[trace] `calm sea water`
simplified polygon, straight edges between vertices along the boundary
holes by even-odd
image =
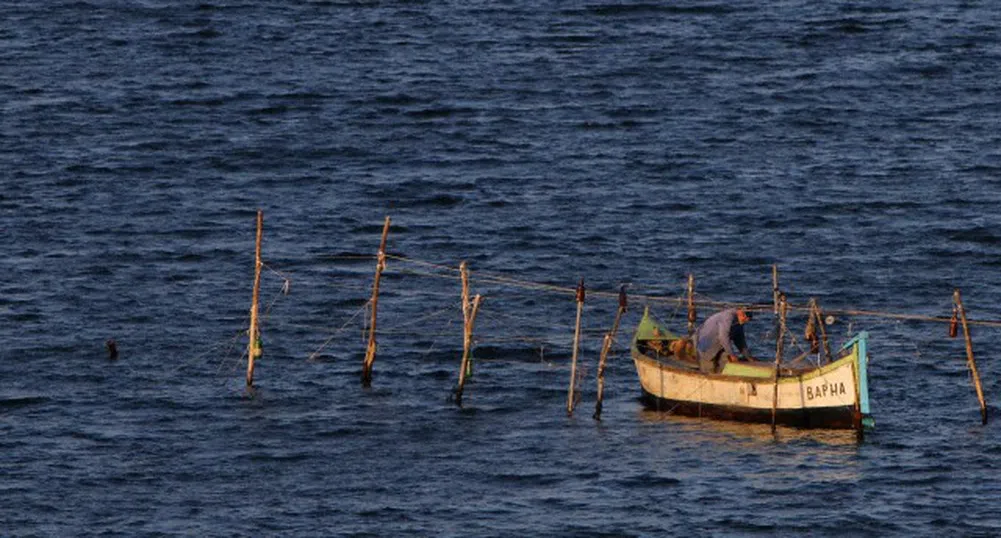
[[[643,410],[625,343],[644,306],[684,330],[673,304],[639,296],[679,297],[691,271],[702,299],[770,303],[773,262],[793,302],[817,297],[822,306],[949,316],[952,288],[961,287],[972,318],[1001,319],[1001,91],[1001,11],[980,1],[778,2],[449,2],[15,1],[5,3],[0,29],[0,532],[6,536],[395,536],[1000,535],[997,329],[974,327],[974,344],[994,422],[982,427],[960,340],[948,340],[944,325],[842,315],[830,329],[836,341],[863,328],[872,334],[871,393],[877,427],[860,445],[849,432],[812,432],[684,419]],[[611,324],[615,300],[591,293],[585,306],[580,408],[572,418],[565,410],[575,306],[569,289],[583,276],[591,291],[613,291],[625,282],[634,298],[609,364],[603,421],[592,420],[599,337]],[[476,326],[476,367],[461,410],[449,401],[461,353],[461,314],[454,266],[467,259],[484,302]],[[264,349],[253,392],[244,388],[246,329],[253,271],[254,214],[265,210]],[[372,389],[359,387],[364,324],[382,218],[393,217],[389,260],[379,304],[380,345]],[[771,321],[762,315],[750,325],[752,350],[772,354]],[[558,289],[511,286],[488,276],[554,285]],[[122,358],[110,363],[103,344],[116,338]]]

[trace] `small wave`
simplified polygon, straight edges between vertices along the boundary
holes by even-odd
[[[209,28],[204,28],[189,32],[174,33],[172,37],[178,37],[186,39],[214,39],[222,36],[223,34],[219,31]]]
[[[401,201],[394,204],[398,207],[405,208],[435,207],[444,208],[453,207],[461,204],[466,200],[462,197],[446,194],[439,194],[428,198],[418,199],[410,201]]]
[[[997,234],[982,226],[969,229],[957,231],[949,235],[950,241],[963,242],[967,242],[985,245],[993,245],[998,244],[1001,240]]]
[[[416,110],[408,111],[403,114],[414,118],[430,120],[433,119],[447,118],[458,115],[466,115],[473,114],[475,110],[468,108],[435,107]]]
[[[23,397],[17,397],[0,399],[0,409],[14,409],[27,406],[43,404],[49,401],[48,398],[40,396],[27,396]]]
[[[865,33],[869,30],[864,23],[856,20],[849,19],[840,22],[837,26],[837,31],[844,34],[860,34]]]
[[[695,15],[721,15],[736,12],[736,9],[726,4],[713,4],[690,6],[667,5],[644,3],[638,4],[608,4],[589,7],[585,10],[593,15],[606,16],[660,14]]]
[[[262,452],[249,454],[246,458],[253,462],[292,462],[307,461],[311,459],[312,455],[308,453],[263,453]]]
[[[391,95],[383,95],[375,96],[372,100],[376,103],[382,105],[391,105],[400,106],[415,105],[423,102],[420,99],[406,94],[395,94]]]
[[[184,98],[172,100],[168,102],[168,104],[181,107],[191,106],[210,107],[215,107],[223,105],[227,103],[228,99],[215,97],[199,99]]]
[[[565,479],[558,474],[546,473],[535,473],[529,472],[527,473],[503,473],[494,475],[490,477],[493,481],[501,483],[531,486],[538,486],[555,485],[560,483]]]
[[[616,484],[627,488],[648,489],[659,489],[679,486],[682,484],[682,480],[673,477],[659,476],[647,474],[640,474],[626,477],[616,480]]]

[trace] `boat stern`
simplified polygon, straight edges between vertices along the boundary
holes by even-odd
[[[875,427],[875,422],[871,415],[869,398],[868,381],[868,332],[861,331],[842,346],[841,350],[850,350],[850,354],[854,356],[854,366],[856,381],[856,413],[857,429],[871,429]]]

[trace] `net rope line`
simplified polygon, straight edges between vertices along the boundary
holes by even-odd
[[[574,296],[577,288],[529,281],[478,271],[476,278],[470,277],[470,281],[488,282],[521,289],[556,293]],[[851,309],[826,309],[823,314],[889,318],[896,321],[920,321],[950,323],[952,318],[922,315]],[[401,269],[403,274],[460,280],[461,270],[455,267],[397,255],[386,254],[385,258],[456,274],[444,274]],[[753,311],[771,311],[774,305],[765,304],[739,303],[714,300],[702,294],[695,294],[694,306],[743,307]],[[289,275],[274,268],[262,261],[262,266],[284,281],[280,289],[265,308],[262,325],[268,324],[272,308],[280,297],[289,293],[291,279]],[[668,320],[676,318],[686,299],[683,292],[679,297],[671,297],[643,294],[630,294],[630,297],[645,301],[673,305],[673,311]],[[562,346],[547,339],[525,335],[512,335],[505,337],[481,337],[475,339],[482,342],[521,341],[527,343]],[[376,334],[401,334],[401,329],[444,314],[449,309],[443,309],[396,327],[379,330]],[[1001,327],[1001,320],[980,320],[968,319],[968,325]],[[357,316],[357,311],[346,324],[340,328],[310,356],[311,360]],[[605,298],[618,298],[619,293],[591,290],[590,295]],[[598,328],[582,328],[583,334],[601,334],[606,330]],[[803,352],[801,344],[790,330],[789,337],[792,345]],[[535,320],[502,312],[501,316],[514,320],[518,318],[526,322]],[[790,304],[789,309],[793,311],[808,312],[810,307]],[[373,260],[376,256],[341,256],[345,259]],[[367,309],[371,301],[367,301],[360,310]],[[483,312],[487,317],[497,321],[496,317]],[[550,329],[563,328],[554,324]],[[442,337],[442,333],[427,336]],[[447,296],[452,295],[442,292],[438,295]]]
[[[367,312],[369,305],[371,301],[367,301],[366,303],[358,308],[353,315],[349,317],[347,321],[324,341],[306,360],[314,360],[323,349],[336,337],[342,332],[363,312]]]
[[[901,313],[864,309],[853,309],[835,308],[822,310],[825,315],[884,318],[908,321],[916,321],[940,323],[951,323],[951,317]],[[522,280],[481,271],[477,271],[474,277],[471,273],[470,281],[488,282],[526,289],[572,295],[576,293],[576,288]],[[739,307],[758,312],[772,312],[775,305],[768,303],[751,303],[722,301],[707,299],[701,299],[694,302],[696,307],[715,307],[730,308]],[[458,273],[459,268],[396,255],[386,254],[387,259]],[[629,294],[629,297],[649,302],[683,305],[684,297],[678,298],[645,294]],[[974,325],[1001,328],[1001,320],[981,319],[968,319],[967,324]],[[619,293],[596,290],[588,290],[588,295],[608,299],[618,299]],[[809,306],[789,303],[788,310],[796,312],[809,312]],[[430,273],[425,275],[441,278],[460,279],[458,275],[454,276]]]
[[[455,319],[449,319],[446,324],[441,334],[435,335],[430,346],[424,353],[425,357],[430,356],[439,341],[445,334],[450,334],[450,330]]]

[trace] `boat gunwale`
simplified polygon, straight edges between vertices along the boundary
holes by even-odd
[[[694,369],[690,369],[674,366],[665,361],[659,360],[642,352],[634,345],[632,351],[634,361],[644,361],[650,363],[658,368],[695,377],[725,381],[762,383],[763,382],[774,382],[774,377],[760,377],[718,373],[709,373]],[[838,359],[838,360],[803,371],[787,370],[780,375],[778,380],[781,384],[807,381],[851,365],[856,357],[854,352]],[[761,360],[759,364],[766,365],[770,370],[774,367]]]

